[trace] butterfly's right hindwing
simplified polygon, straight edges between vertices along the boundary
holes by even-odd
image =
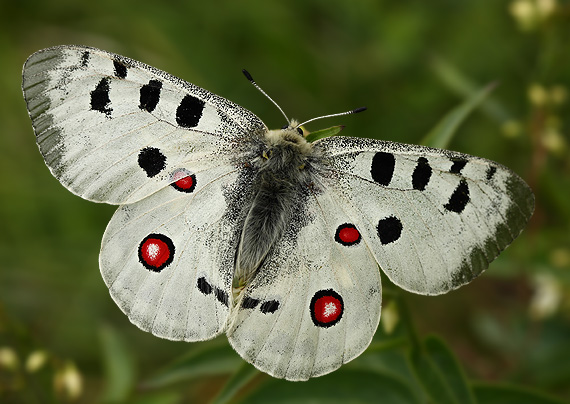
[[[247,140],[264,130],[265,126],[255,115],[231,102],[164,72],[128,58],[92,48],[73,46],[61,46],[40,51],[30,56],[24,66],[22,86],[39,147],[49,168],[62,184],[79,196],[95,201],[119,204],[135,202],[173,182],[172,174],[180,168],[190,166],[197,171],[225,164],[240,151],[246,151],[250,146]]]

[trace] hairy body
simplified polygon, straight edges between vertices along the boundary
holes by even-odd
[[[264,147],[253,163],[257,168],[256,191],[244,222],[237,251],[233,281],[234,297],[253,279],[263,261],[275,243],[282,235],[286,225],[290,222],[296,198],[299,194],[299,187],[306,187],[311,177],[308,162],[312,155],[312,145],[306,141],[299,130],[295,129],[296,123],[279,130],[267,131],[264,136]]]

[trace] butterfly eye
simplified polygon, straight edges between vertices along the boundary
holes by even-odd
[[[302,128],[298,127],[297,130],[297,131],[299,134],[299,135],[303,136],[303,132]]]
[[[283,128],[280,129],[284,130],[288,128],[290,126],[287,124],[281,127]]]

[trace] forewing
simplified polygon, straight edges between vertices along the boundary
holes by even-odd
[[[290,380],[304,380],[329,373],[362,353],[370,343],[380,319],[381,289],[379,269],[365,242],[351,230],[341,234],[347,243],[341,243],[338,238],[339,228],[349,228],[354,219],[349,212],[335,202],[329,192],[318,184],[312,184],[306,195],[295,204],[298,209],[288,229],[266,259],[252,283],[246,287],[231,314],[231,325],[227,333],[230,343],[243,358],[261,370],[273,376]]]
[[[198,171],[224,164],[241,151],[246,152],[249,145],[248,140],[265,130],[264,124],[254,115],[240,106],[169,74],[128,58],[93,48],[74,46],[61,46],[43,50],[31,55],[24,65],[22,87],[41,153],[54,176],[71,191],[84,198],[100,202],[121,204],[134,202],[164,187],[173,180],[172,175],[182,166]]]
[[[105,282],[114,300],[131,321],[142,329],[161,337],[176,340],[195,341],[209,339],[224,331],[228,312],[234,256],[239,232],[235,215],[242,207],[244,178],[239,171],[224,167],[188,175],[194,182],[194,188],[179,189],[173,184],[136,203],[121,206],[110,221],[103,238],[100,257],[100,267]]]
[[[337,137],[315,141],[315,153],[321,156],[315,166],[329,186],[336,188],[335,194],[341,197],[346,205],[359,212],[356,223],[379,265],[393,282],[407,290],[427,295],[444,293],[469,282],[487,268],[491,261],[518,236],[531,216],[534,208],[534,196],[524,181],[509,169],[495,162],[463,154],[436,149],[368,139]]]

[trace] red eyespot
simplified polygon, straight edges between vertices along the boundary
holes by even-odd
[[[139,244],[139,260],[144,267],[152,271],[159,272],[172,262],[174,255],[175,249],[171,239],[162,234],[150,234]]]
[[[353,245],[359,243],[361,237],[360,233],[354,225],[349,223],[341,224],[337,229],[335,236],[335,241],[343,245],[348,246]]]
[[[342,317],[344,307],[342,297],[332,289],[322,290],[316,293],[313,297],[310,304],[310,311],[313,322],[317,326],[327,328],[332,326],[339,322]]]
[[[173,173],[172,178],[174,182],[170,184],[177,190],[181,192],[190,193],[194,191],[196,184],[196,177],[194,174],[190,174],[186,169],[180,169]]]

